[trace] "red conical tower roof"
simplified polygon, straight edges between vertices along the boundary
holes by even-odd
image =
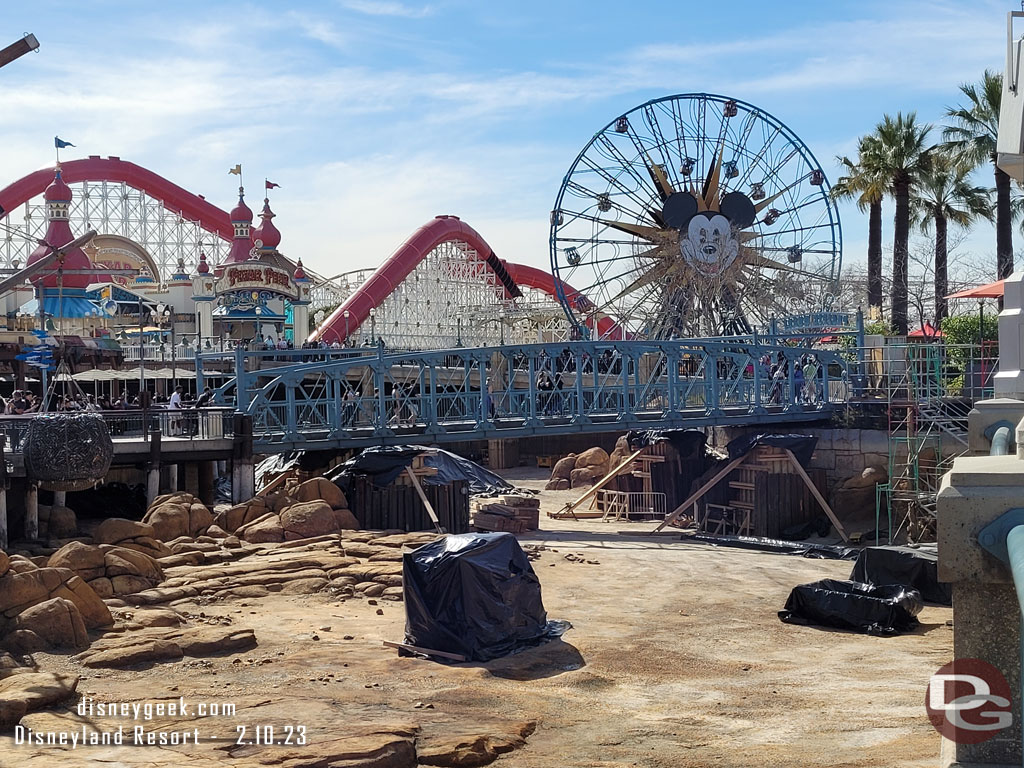
[[[248,260],[253,246],[251,227],[253,216],[252,212],[244,202],[244,188],[239,186],[239,202],[231,212],[230,216],[234,229],[234,235],[231,247],[227,256],[224,260],[224,264],[240,263]]]
[[[260,215],[261,223],[253,232],[252,236],[254,241],[258,240],[262,242],[261,250],[268,251],[276,250],[280,243],[282,235],[272,220],[275,216],[269,205],[269,199],[265,197],[263,210]]]
[[[61,179],[61,170],[57,168],[54,180],[44,192],[44,197],[47,202],[48,227],[43,239],[48,244],[59,247],[74,240],[69,221],[69,210],[72,194],[70,187]],[[91,261],[81,248],[75,248],[65,254],[62,265],[65,271],[89,270],[93,267]],[[98,277],[88,274],[64,274],[63,279],[64,290],[85,288]],[[44,289],[58,289],[57,269],[61,264],[58,260],[41,273]],[[26,266],[34,264],[52,251],[48,246],[39,245],[28,258]]]

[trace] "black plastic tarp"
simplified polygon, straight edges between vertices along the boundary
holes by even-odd
[[[791,541],[757,537],[697,533],[683,536],[684,541],[788,555],[796,555],[816,559],[840,559],[853,560],[858,556],[860,549],[836,545],[817,544],[806,542],[796,543]]]
[[[850,576],[850,580],[876,585],[901,585],[918,590],[925,602],[951,605],[951,585],[939,582],[937,575],[937,547],[924,545],[916,548],[901,546],[886,546],[870,547],[863,550],[855,563]]]
[[[412,462],[415,457],[424,455],[424,466],[436,468],[438,474],[422,476],[421,482],[430,485],[445,485],[457,480],[466,480],[471,494],[494,494],[511,492],[515,488],[498,475],[474,462],[442,449],[419,446],[399,447],[370,447],[337,468],[327,476],[345,490],[349,489],[351,476],[358,474],[368,476],[376,486],[381,487],[391,484]]]
[[[479,533],[447,536],[405,554],[403,560],[403,585],[406,614],[406,643],[421,648],[458,654],[474,661],[488,661],[558,637],[570,626],[565,622],[549,622],[542,602],[540,584],[528,558],[513,535],[508,533]]]
[[[786,623],[819,625],[853,630],[873,635],[893,635],[912,630],[919,624],[916,617],[923,607],[920,593],[910,588],[898,585],[875,586],[852,581],[826,579],[795,587],[791,592],[783,610],[778,613],[780,619]]]
[[[729,442],[727,449],[730,461],[746,454],[758,445],[764,445],[783,448],[790,450],[801,465],[806,467],[809,463],[817,442],[817,437],[813,436],[794,434],[752,434],[735,438]]]
[[[687,456],[695,454],[702,455],[707,436],[703,430],[693,429],[665,429],[661,430],[632,430],[627,433],[627,440],[631,450],[637,450],[646,446],[665,441],[669,442],[681,456]]]

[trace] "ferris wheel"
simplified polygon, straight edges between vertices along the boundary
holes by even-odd
[[[681,94],[650,101],[613,120],[584,147],[565,176],[551,215],[550,256],[561,303],[580,334],[593,337],[601,319],[611,318],[621,334],[643,338],[697,337],[750,332],[773,317],[829,308],[836,293],[841,264],[841,228],[825,174],[807,146],[781,122],[753,105],[715,94]]]

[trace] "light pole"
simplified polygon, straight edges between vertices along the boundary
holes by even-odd
[[[375,307],[370,307],[369,314],[371,322],[371,341],[375,346],[377,342],[375,328]]]
[[[346,329],[345,344],[347,346],[351,346],[349,334],[349,327],[350,311],[346,309],[343,313],[343,316],[345,320],[345,331]]]

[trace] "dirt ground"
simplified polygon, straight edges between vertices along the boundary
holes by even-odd
[[[307,725],[310,744],[336,733],[376,724],[414,723],[427,741],[460,733],[529,734],[524,743],[493,763],[504,768],[645,766],[652,768],[782,766],[933,766],[938,759],[939,739],[925,717],[924,694],[929,675],[952,657],[951,610],[926,606],[917,632],[889,639],[783,624],[776,616],[793,585],[826,577],[846,578],[851,564],[718,548],[661,537],[622,535],[624,529],[648,530],[651,525],[549,519],[542,512],[557,509],[579,492],[543,492],[541,530],[521,540],[548,545],[535,563],[549,616],[574,624],[562,641],[487,664],[444,665],[416,658],[400,658],[381,641],[403,639],[404,610],[401,602],[340,601],[325,594],[174,604],[178,610],[255,629],[259,647],[243,653],[159,664],[140,670],[87,670],[68,656],[36,655],[41,669],[81,673],[78,692],[99,701],[151,701],[166,697],[239,703],[239,715],[221,719],[213,729],[227,740],[239,724]],[[92,747],[73,750],[15,744],[0,738],[0,766],[100,766],[187,765],[385,766],[391,763],[277,761],[272,747],[234,754],[210,742],[194,747]],[[544,483],[537,470],[512,473],[518,484],[539,489]],[[52,725],[56,715],[41,713],[25,718],[38,731]],[[597,564],[565,560],[570,553]],[[74,704],[55,709],[58,718]]]

